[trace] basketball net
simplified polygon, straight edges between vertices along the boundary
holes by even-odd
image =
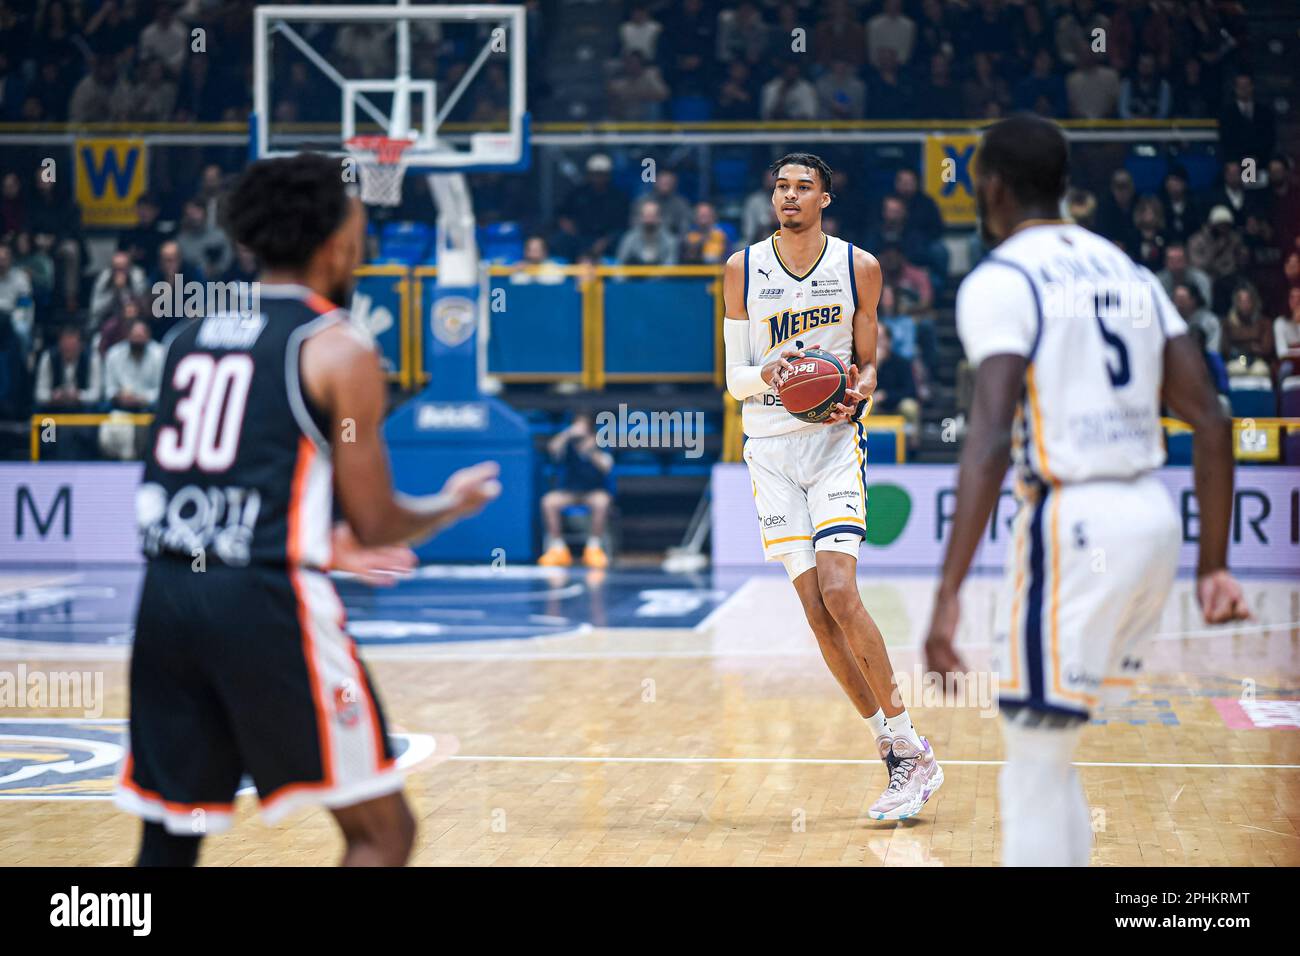
[[[394,207],[400,205],[402,197],[402,187],[407,166],[406,152],[413,144],[413,140],[398,139],[382,135],[362,135],[353,137],[344,143],[350,155],[355,158],[361,199],[365,204]]]

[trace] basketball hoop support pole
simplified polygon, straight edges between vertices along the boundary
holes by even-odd
[[[429,323],[431,334],[425,334],[425,368],[438,369],[426,393],[441,400],[469,400],[480,398],[479,339],[487,300],[481,295],[480,266],[472,198],[465,174],[460,173],[429,173],[428,186],[438,208],[437,231],[437,275],[432,302],[421,320]]]
[[[392,105],[390,129],[389,135],[394,138],[406,138],[410,131],[409,104],[409,89],[411,76],[410,53],[410,20],[401,19],[396,22],[396,67],[395,76],[396,86]],[[398,7],[409,7],[409,0],[398,0]]]

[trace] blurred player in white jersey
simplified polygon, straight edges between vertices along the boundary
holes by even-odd
[[[889,774],[889,786],[866,812],[876,820],[897,820],[916,815],[944,780],[928,741],[918,735],[898,692],[881,632],[863,605],[857,584],[857,555],[866,529],[865,435],[860,421],[876,382],[877,305],[882,285],[880,266],[872,255],[822,231],[822,210],[831,203],[831,169],[813,154],[793,153],[772,164],[776,179],[771,201],[781,228],[772,236],[730,257],[724,279],[727,390],[743,403],[746,461],[751,475],[766,559],[784,563],[829,668],[868,725]],[[826,422],[809,423],[786,412],[774,387],[775,376],[807,347],[833,352],[849,372],[845,398]]]
[[[1154,631],[1177,569],[1182,531],[1168,492],[1151,472],[1164,463],[1161,402],[1194,428],[1194,474],[1201,519],[1196,593],[1208,623],[1248,618],[1242,591],[1225,564],[1233,482],[1230,430],[1188,329],[1154,276],[1105,239],[1057,217],[1068,178],[1068,147],[1060,128],[1039,117],[1024,115],[1001,121],[985,132],[976,159],[976,190],[981,230],[992,251],[961,284],[957,299],[957,325],[968,359],[977,368],[970,426],[961,455],[956,511],[926,646],[929,668],[942,674],[966,672],[952,645],[959,614],[957,593],[987,525],[1009,462],[1015,459],[1019,505],[994,635],[1006,760],[999,782],[1004,865],[1087,865],[1092,835],[1086,796],[1071,761],[1082,730],[1105,684],[1140,668],[1140,641]]]

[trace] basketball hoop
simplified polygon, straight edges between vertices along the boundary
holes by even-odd
[[[348,139],[345,144],[349,153],[356,161],[361,199],[365,204],[394,207],[400,205],[402,196],[402,185],[407,166],[406,151],[414,144],[414,140],[398,139],[381,135],[359,135]]]

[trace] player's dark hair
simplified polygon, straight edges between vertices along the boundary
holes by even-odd
[[[1021,113],[1000,121],[988,128],[983,135],[976,161],[982,174],[996,173],[1019,203],[1024,206],[1057,204],[1067,188],[1069,175],[1069,153],[1065,136],[1056,124],[1039,116]]]
[[[787,153],[770,165],[769,171],[773,176],[777,175],[782,167],[786,165],[800,165],[816,170],[822,190],[834,198],[832,187],[832,171],[829,165],[821,158],[814,154],[801,152]]]
[[[303,153],[292,157],[260,160],[247,168],[223,203],[221,219],[232,240],[250,249],[265,268],[300,268],[310,260],[320,246],[336,231],[347,215],[348,197],[344,187],[339,160],[315,153]]]

